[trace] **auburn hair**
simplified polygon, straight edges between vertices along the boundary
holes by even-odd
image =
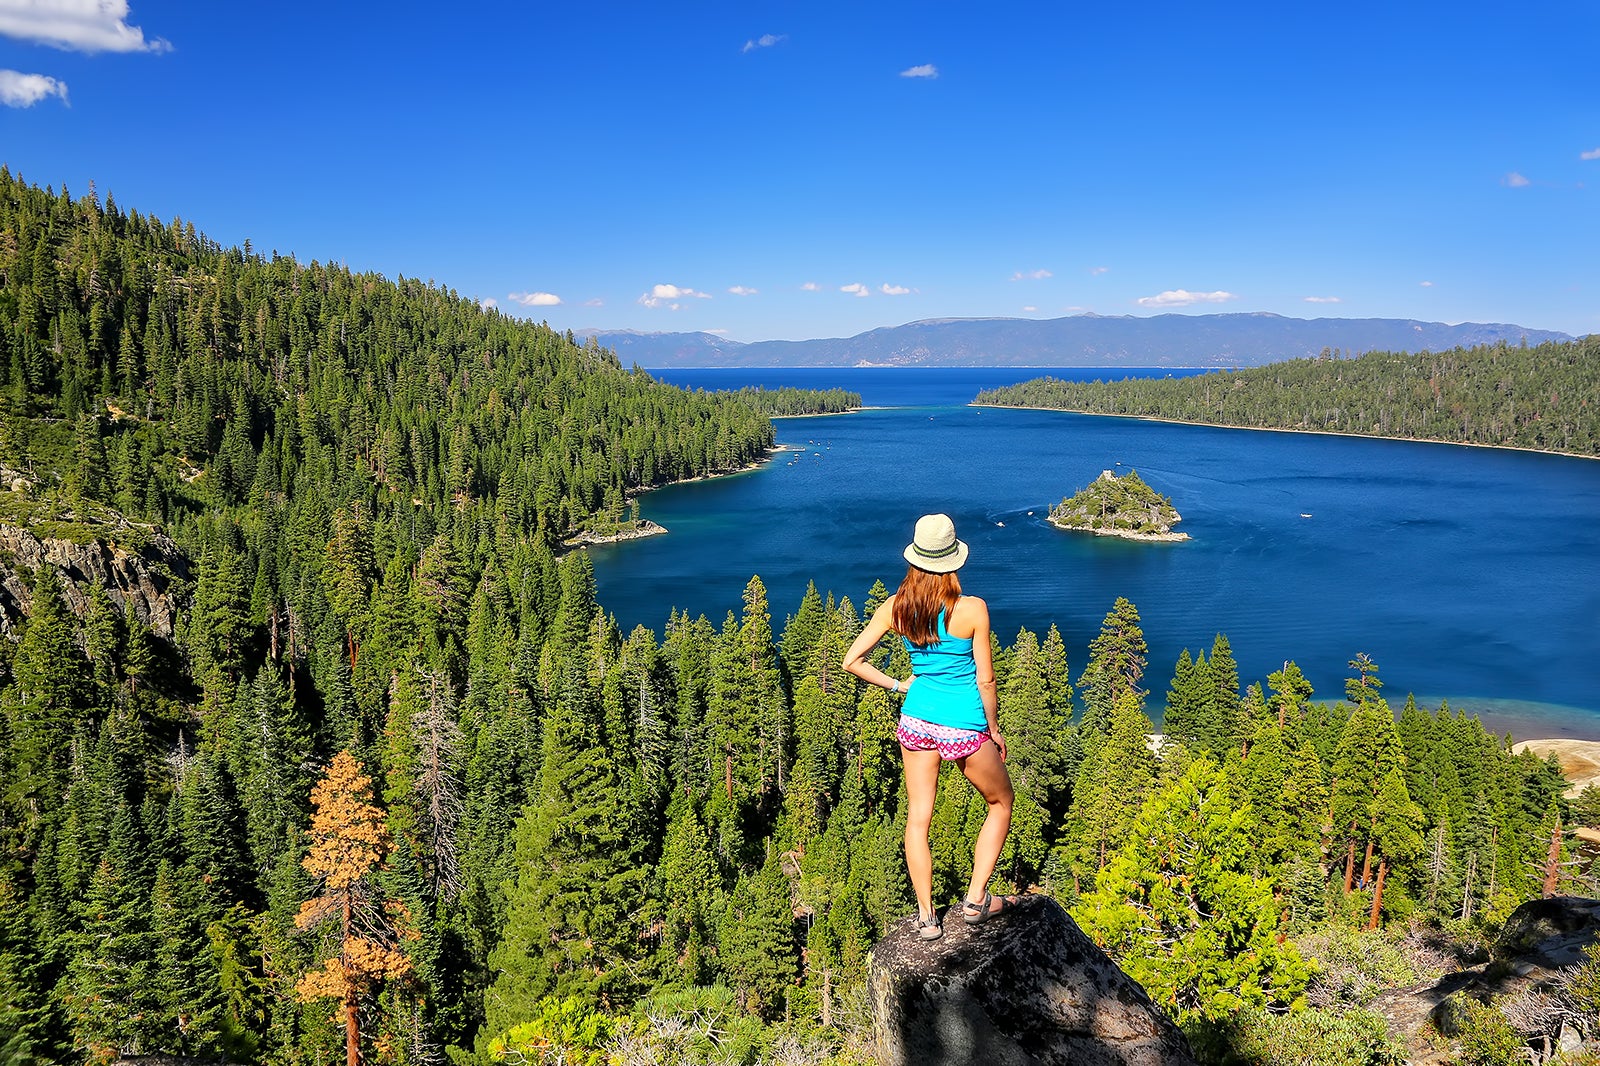
[[[896,594],[893,612],[894,630],[918,648],[938,643],[938,617],[942,609],[948,619],[962,593],[957,573],[934,573],[911,565]]]

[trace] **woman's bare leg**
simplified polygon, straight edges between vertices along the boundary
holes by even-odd
[[[929,833],[941,760],[938,751],[913,751],[902,748],[904,778],[908,800],[904,845],[908,871],[918,903],[920,915],[927,916],[934,912],[931,896],[931,852],[929,844]]]
[[[975,844],[973,874],[965,899],[970,902],[981,905],[1007,837],[1012,814],[1014,794],[1004,762],[994,744],[986,742],[978,751],[958,762],[959,768],[988,804],[986,817]]]

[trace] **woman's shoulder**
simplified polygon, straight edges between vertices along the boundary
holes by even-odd
[[[947,623],[947,627],[954,635],[966,637],[980,625],[987,626],[989,615],[988,608],[985,600],[976,596],[962,595],[958,601]]]

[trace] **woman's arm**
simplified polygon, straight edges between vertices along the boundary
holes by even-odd
[[[903,692],[910,687],[911,677],[902,683],[870,663],[866,658],[892,628],[894,596],[882,603],[848,650],[842,664],[843,669],[867,682],[889,690]]]

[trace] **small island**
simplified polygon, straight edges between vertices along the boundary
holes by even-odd
[[[1091,532],[1100,535],[1147,541],[1181,541],[1190,539],[1187,534],[1171,530],[1182,519],[1169,499],[1156,492],[1133,471],[1120,478],[1107,469],[1095,481],[1051,510],[1048,519],[1058,528]]]
[[[632,519],[618,524],[609,531],[584,530],[563,540],[561,545],[567,549],[632,540],[667,533],[666,528],[648,519]]]

